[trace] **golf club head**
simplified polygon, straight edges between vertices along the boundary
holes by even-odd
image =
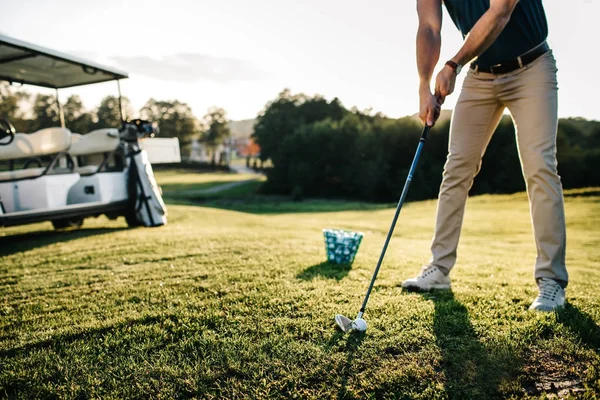
[[[348,332],[352,330],[352,322],[354,322],[345,316],[338,313],[335,317],[335,321],[340,328],[343,332]]]

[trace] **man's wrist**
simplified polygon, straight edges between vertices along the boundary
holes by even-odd
[[[463,67],[463,66],[452,60],[449,60],[444,64],[449,67],[454,71],[456,75],[459,75]]]

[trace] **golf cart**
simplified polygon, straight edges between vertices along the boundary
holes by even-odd
[[[121,102],[120,80],[128,77],[127,73],[5,36],[0,34],[0,79],[15,84],[29,84],[56,90],[61,126],[48,128],[31,133],[17,133],[8,116],[0,116],[0,227],[50,221],[56,229],[75,228],[81,226],[85,218],[105,215],[112,220],[124,216],[129,226],[158,226],[166,224],[166,209],[154,177],[150,159],[144,147],[158,132],[156,125],[144,120],[125,120],[120,106],[122,126],[99,129],[85,133],[74,133],[65,127],[63,112],[58,99],[58,89],[116,80],[119,91],[119,106]],[[161,138],[162,152],[157,153],[162,162],[180,162],[179,145],[176,138]]]

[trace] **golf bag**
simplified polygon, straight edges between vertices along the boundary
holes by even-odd
[[[143,150],[136,150],[130,156],[130,162],[128,182],[130,205],[129,213],[126,217],[127,221],[130,226],[141,225],[148,227],[153,227],[167,224],[167,211],[153,173],[152,167],[148,159],[147,153]]]

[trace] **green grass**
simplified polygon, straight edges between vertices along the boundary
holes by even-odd
[[[255,194],[261,184],[260,182],[247,183],[229,191],[221,193],[220,197],[199,198],[200,204],[204,206],[247,213],[258,214],[312,213],[351,211],[363,210],[365,211],[386,209],[397,205],[370,203],[355,201],[309,199],[301,201],[291,201],[290,197],[280,196],[264,196]]]
[[[162,189],[164,197],[177,197],[178,193],[189,191],[199,191],[209,189],[221,185],[234,182],[252,179],[256,179],[256,175],[249,174],[221,173],[198,173],[191,170],[180,169],[178,170],[161,170],[155,171],[155,177]]]
[[[291,201],[291,197],[281,196],[266,196],[257,194],[266,179],[264,176],[248,174],[216,173],[199,173],[182,170],[155,171],[156,179],[162,190],[164,198],[171,204],[186,205],[200,205],[204,207],[209,207],[256,214],[306,213],[325,212],[335,212],[353,210],[377,210],[391,207],[396,205],[369,203],[354,201],[311,199],[300,201]],[[219,186],[242,181],[247,181],[236,186],[214,193],[201,193],[207,189],[211,189]]]
[[[167,227],[127,229],[123,220],[90,219],[80,231],[53,232],[49,223],[3,229],[0,235],[0,397],[19,398],[316,398],[542,398],[547,394],[593,398],[600,394],[600,314],[598,286],[600,282],[600,197],[597,190],[573,192],[566,202],[569,242],[567,258],[571,280],[567,293],[569,305],[559,314],[537,314],[526,309],[537,292],[532,278],[535,254],[525,194],[470,198],[451,292],[405,293],[397,286],[427,261],[435,213],[435,201],[406,204],[367,309],[368,331],[363,335],[343,335],[334,327],[333,316],[338,312],[353,316],[360,306],[395,208],[356,203],[313,201],[296,203],[245,198],[240,203],[282,204],[276,212],[244,212],[228,209],[170,204]],[[353,266],[326,265],[321,229],[330,227],[360,230],[366,234]],[[185,184],[179,173],[158,179],[164,187],[169,179]],[[199,183],[219,181],[222,176],[209,175],[199,178]]]

